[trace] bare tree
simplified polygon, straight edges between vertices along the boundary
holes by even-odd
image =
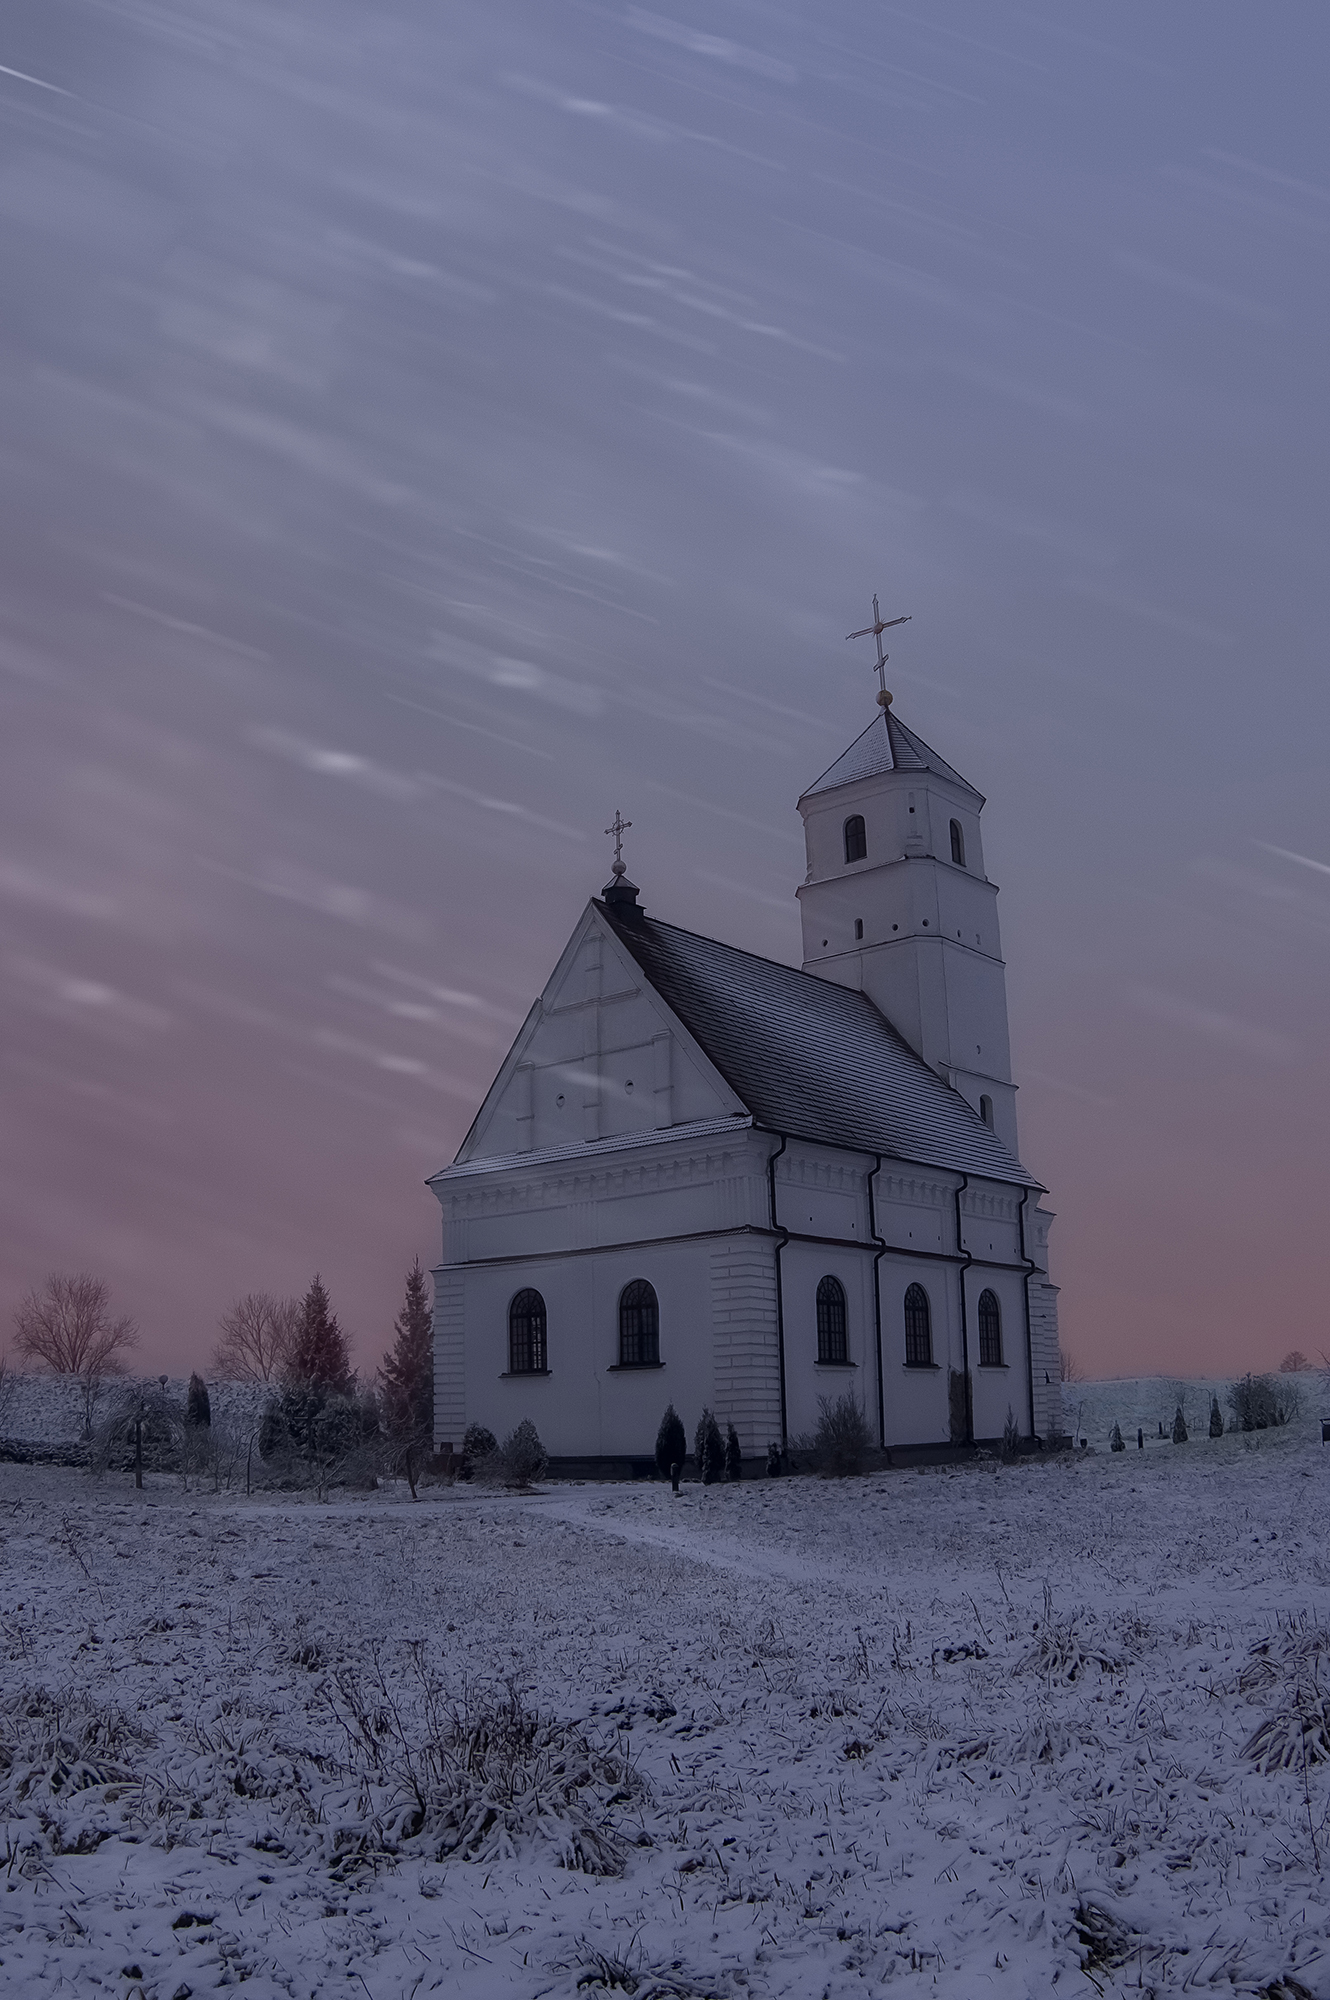
[[[254,1382],[273,1382],[281,1377],[300,1317],[300,1302],[294,1298],[278,1299],[264,1292],[253,1292],[242,1297],[220,1320],[220,1336],[213,1358],[214,1371],[221,1379]]]
[[[72,1276],[51,1274],[42,1292],[29,1293],[20,1302],[15,1314],[17,1352],[25,1359],[42,1363],[55,1373],[77,1376],[83,1392],[85,1436],[90,1433],[103,1377],[125,1373],[125,1353],[138,1344],[138,1331],[130,1316],[111,1317],[107,1283],[85,1272]]]
[[[1300,1350],[1295,1348],[1282,1359],[1279,1365],[1279,1372],[1284,1373],[1297,1373],[1311,1370],[1312,1364],[1306,1355]]]
[[[1065,1383],[1075,1383],[1084,1379],[1082,1369],[1077,1359],[1069,1348],[1060,1347],[1060,1380]]]
[[[17,1352],[25,1359],[45,1364],[53,1373],[76,1375],[86,1382],[125,1373],[124,1354],[138,1343],[138,1332],[129,1316],[112,1317],[109,1308],[109,1289],[104,1281],[82,1272],[73,1277],[52,1273],[41,1293],[31,1292],[21,1300],[15,1314]]]

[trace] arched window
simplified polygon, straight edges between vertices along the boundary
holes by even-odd
[[[950,822],[950,834],[951,856],[953,863],[960,867],[965,868],[965,850],[963,829],[959,821],[953,818]]]
[[[991,1130],[993,1126],[993,1108],[991,1096],[981,1095],[979,1103],[980,1114],[983,1121]]]
[[[515,1296],[508,1309],[509,1373],[543,1373],[547,1371],[546,1315],[545,1303],[540,1293],[533,1289],[524,1289]]]
[[[838,1278],[828,1275],[819,1282],[816,1297],[817,1339],[817,1359],[821,1365],[844,1365],[848,1362],[847,1339],[847,1313],[845,1292]]]
[[[659,1366],[659,1311],[656,1293],[649,1282],[637,1279],[624,1288],[619,1301],[619,1367]]]
[[[980,1366],[1002,1366],[1001,1316],[998,1299],[992,1289],[985,1289],[980,1296],[978,1304],[979,1356]]]
[[[848,864],[865,858],[867,849],[865,823],[862,815],[853,815],[844,824],[844,839],[845,859]]]
[[[854,919],[854,936],[856,940],[862,940],[864,933],[863,919]]]
[[[907,1289],[904,1300],[906,1364],[912,1366],[927,1366],[932,1364],[931,1315],[927,1293],[919,1284],[913,1283]]]

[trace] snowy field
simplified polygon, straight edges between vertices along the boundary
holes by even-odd
[[[268,1996],[758,1995],[1203,1993],[1330,1996],[1330,1722],[1330,1455],[1310,1419],[1281,1431],[1033,1461],[892,1472],[859,1482],[754,1481],[737,1488],[557,1485],[526,1497],[440,1487],[333,1499],[186,1493],[176,1478],[94,1480],[78,1471],[0,1465],[3,1855],[0,1991],[25,1995]]]

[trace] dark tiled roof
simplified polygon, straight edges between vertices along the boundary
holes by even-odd
[[[890,711],[881,711],[833,765],[802,795],[806,797],[894,770],[930,771],[956,784],[982,801],[982,795]]]
[[[598,908],[661,998],[670,1006],[760,1125],[776,1132],[1034,1187],[1039,1184],[963,1099],[921,1060],[866,996],[829,981],[691,933],[638,912],[618,910],[598,900]]]

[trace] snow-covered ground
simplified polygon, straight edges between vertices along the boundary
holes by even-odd
[[[74,1470],[0,1466],[3,1854],[0,1989],[9,1994],[203,1995],[244,1982],[246,1995],[400,1996],[753,1995],[1207,1993],[1330,1995],[1330,1722],[1330,1458],[1310,1417],[1281,1431],[1036,1460],[890,1472],[860,1481],[758,1480],[735,1487],[569,1484],[522,1496],[443,1487],[315,1500],[185,1492],[176,1478],[94,1480]]]

